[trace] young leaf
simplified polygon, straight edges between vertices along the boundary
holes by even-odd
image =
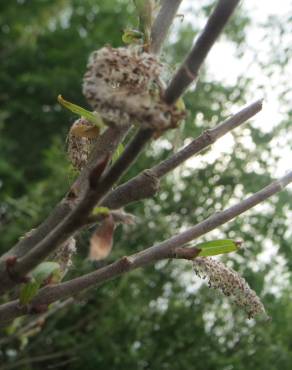
[[[57,277],[58,273],[60,270],[60,266],[57,262],[53,262],[47,261],[48,262],[43,262],[36,267],[32,272],[32,276],[34,280],[40,284],[41,284],[46,280],[49,278],[53,277]]]
[[[109,208],[105,207],[95,207],[92,212],[92,215],[96,216],[97,215],[103,215],[108,216],[109,214]]]
[[[50,282],[57,282],[61,280],[61,274],[60,265],[56,262],[51,262],[43,262],[34,269],[31,274],[31,280],[27,283],[23,285],[21,289],[19,298],[20,304],[24,305],[29,303],[37,293],[42,284],[48,279],[50,279]]]
[[[221,240],[216,240],[208,242],[201,243],[197,245],[196,244],[196,248],[201,249],[200,253],[197,255],[200,257],[204,257],[211,256],[228,253],[233,252],[238,250],[239,246],[240,243],[229,239],[223,239]]]
[[[143,33],[137,30],[131,29],[126,29],[123,34],[122,37],[122,41],[126,44],[135,44],[140,42],[143,38]]]
[[[91,122],[95,125],[100,128],[104,128],[106,126],[105,125],[100,115],[96,112],[91,112],[77,105],[65,100],[61,95],[58,95],[58,102],[66,108],[72,112],[86,119]]]
[[[185,107],[186,109],[184,101],[182,98],[179,98],[175,104],[178,110],[181,111],[185,111]]]
[[[114,163],[120,156],[123,153],[124,149],[124,145],[121,143],[120,143],[117,148],[112,157],[112,163]]]
[[[21,290],[20,291],[19,301],[21,305],[25,305],[28,304],[37,293],[40,287],[40,283],[32,279],[31,281],[22,286]]]

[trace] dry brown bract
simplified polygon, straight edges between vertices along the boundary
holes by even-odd
[[[113,48],[109,46],[92,53],[89,60],[83,83],[83,90],[84,94],[94,109],[100,113],[102,117],[108,124],[121,125],[134,123],[145,127],[149,127],[159,132],[169,128],[176,127],[179,121],[185,117],[185,112],[180,110],[175,106],[170,106],[164,103],[162,99],[162,84],[160,78],[163,71],[163,65],[152,55],[142,51],[138,47],[120,48]]]
[[[257,294],[252,290],[248,284],[237,272],[230,268],[228,268],[221,262],[212,258],[200,257],[193,260],[194,271],[199,277],[208,279],[209,287],[219,289],[224,295],[229,297],[233,300],[235,304],[242,308],[247,314],[249,318],[253,317],[258,314],[262,314],[266,317],[265,309]]]

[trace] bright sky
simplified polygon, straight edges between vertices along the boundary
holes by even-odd
[[[267,76],[267,71],[261,69],[259,61],[271,56],[269,40],[263,40],[263,30],[261,26],[271,15],[286,18],[288,13],[292,16],[292,0],[275,1],[271,0],[243,0],[240,5],[252,15],[252,24],[248,27],[246,43],[247,47],[243,57],[239,59],[235,54],[234,45],[222,40],[216,43],[207,60],[210,79],[222,82],[222,84],[234,84],[238,77],[242,75],[252,78],[253,82],[250,90],[246,95],[246,104],[264,97],[264,109],[253,121],[253,125],[265,132],[269,131],[286,118],[285,114],[292,105],[291,83],[287,105],[283,106],[279,99],[288,81],[292,81],[292,61],[285,67],[285,76],[277,67],[271,76]],[[289,282],[285,259],[278,252],[278,246],[272,244],[267,237],[262,253],[258,255],[253,267],[258,270],[273,260],[278,269],[273,268],[266,277],[266,290],[276,294]],[[289,129],[285,136],[271,142],[274,153],[279,154],[281,158],[277,163],[276,168],[271,168],[272,175],[276,177],[282,176],[291,169],[292,153],[292,121]],[[191,159],[188,165],[194,168],[205,167],[205,164],[215,161],[218,157],[234,150],[236,144],[230,133],[218,141],[213,147],[209,154]],[[191,0],[184,0],[179,12],[185,15],[185,21],[202,27],[206,21],[196,18],[196,10],[203,5],[210,4],[210,0],[195,2]],[[292,32],[285,36],[285,44],[292,49]],[[242,107],[234,106],[231,113],[235,112]],[[247,134],[247,145],[252,145]],[[275,38],[275,34],[271,33],[269,39]],[[286,221],[289,222],[289,214]],[[194,284],[194,290],[198,287]]]
[[[234,45],[223,41],[217,42],[209,55],[207,61],[209,68],[209,74],[211,78],[226,84],[234,84],[238,77],[242,75],[253,78],[252,88],[246,95],[246,102],[248,103],[260,98],[264,98],[264,108],[262,112],[256,116],[253,125],[264,131],[269,131],[284,119],[283,111],[287,108],[279,100],[284,88],[283,82],[292,81],[292,60],[285,71],[285,76],[281,75],[280,71],[275,71],[271,77],[267,76],[267,72],[261,70],[259,60],[263,60],[270,53],[268,40],[263,40],[263,30],[260,24],[264,23],[271,16],[276,16],[285,17],[289,11],[292,12],[291,0],[271,1],[273,0],[246,0],[241,2],[241,6],[249,12],[252,16],[252,24],[248,26],[247,37],[247,49],[242,58],[238,59],[235,54]],[[289,130],[285,138],[271,143],[276,154],[281,154],[281,158],[277,163],[277,167],[273,169],[274,176],[281,176],[291,168],[292,148],[292,130]],[[191,0],[184,0],[179,12],[185,14],[185,21],[193,24],[196,22],[203,26],[205,21],[196,19],[196,10],[200,6],[211,3],[207,0],[200,2],[194,2]],[[219,152],[229,152],[233,144],[231,135],[226,135],[209,155],[211,161],[218,156]],[[292,38],[291,33],[285,36],[287,44],[292,48]],[[236,112],[240,107],[232,107],[232,113]],[[255,61],[255,54],[260,59]],[[291,95],[290,103],[292,103],[292,96]]]

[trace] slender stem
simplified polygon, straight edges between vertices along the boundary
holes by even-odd
[[[171,25],[176,14],[180,4],[181,4],[182,0],[163,0],[160,10],[153,24],[151,32],[151,40],[150,51],[154,54],[158,54],[167,35],[169,29]]]
[[[258,100],[244,108],[217,126],[213,129],[204,132],[187,146],[152,168],[144,171],[129,181],[117,187],[117,188],[107,195],[103,202],[104,205],[112,209],[116,209],[124,206],[132,202],[151,197],[159,190],[159,179],[183,163],[192,156],[199,153],[227,133],[241,125],[257,113],[262,109],[262,101]]]
[[[189,258],[190,254],[181,249],[185,244],[195,239],[224,224],[257,205],[283,189],[292,181],[292,171],[251,196],[235,205],[223,211],[214,214],[200,223],[183,232],[176,235],[156,245],[128,257],[124,257],[117,261],[105,267],[93,272],[55,286],[49,286],[42,289],[32,303],[34,305],[49,304],[59,299],[63,299],[78,293],[91,287],[100,285],[120,275],[140,267],[146,266],[162,259],[177,258],[177,252],[180,258]],[[14,301],[0,306],[0,323],[4,323],[26,313],[28,308],[20,307],[18,301]],[[196,252],[196,248],[192,252],[195,258]]]
[[[222,123],[212,129],[207,130],[188,145],[164,161],[152,168],[152,170],[155,175],[160,178],[173,170],[195,154],[199,153],[207,147],[215,142],[227,133],[236,128],[249,119],[257,113],[262,109],[262,100],[258,100],[227,119]]]
[[[190,84],[197,78],[198,72],[214,43],[219,36],[240,0],[219,0],[217,5],[209,18],[205,27],[196,41],[194,46],[172,79],[167,89],[166,88],[164,99],[169,104],[173,104],[183,93]]]

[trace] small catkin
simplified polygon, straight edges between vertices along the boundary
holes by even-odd
[[[81,126],[90,129],[94,127],[92,123],[82,117],[74,122],[69,132],[67,140],[68,144],[67,150],[69,159],[73,166],[76,170],[81,171],[86,164],[88,160],[93,145],[96,141],[97,137],[85,136],[77,135],[78,129]]]
[[[157,131],[162,131],[169,128],[176,127],[180,121],[185,117],[185,112],[174,105],[170,106],[163,102],[162,97],[163,93],[162,88],[161,75],[163,71],[163,66],[154,55],[148,53],[143,51],[137,47],[119,48],[113,48],[109,46],[93,52],[90,56],[83,82],[83,93],[92,106],[102,117],[109,125],[119,125],[138,124],[145,127],[149,127]]]
[[[250,319],[251,318],[258,314],[262,314],[267,317],[264,307],[260,299],[255,292],[250,287],[244,278],[243,278],[234,270],[225,266],[222,262],[208,257],[198,257],[193,260],[193,267],[197,276],[208,280],[209,287],[220,290],[223,294],[231,299],[234,303],[245,311]]]

